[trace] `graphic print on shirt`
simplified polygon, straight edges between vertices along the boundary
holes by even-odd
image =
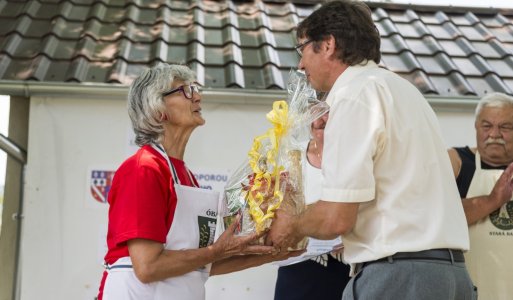
[[[513,201],[509,201],[509,202],[505,204],[490,214],[489,217],[492,224],[499,229],[504,230],[509,230],[513,229]]]
[[[199,248],[207,247],[207,246],[212,244],[214,241],[216,226],[216,220],[217,219],[203,216],[198,216],[199,235]]]

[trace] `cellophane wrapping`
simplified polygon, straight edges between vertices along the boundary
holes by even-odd
[[[224,192],[221,212],[225,229],[240,215],[241,219],[236,231],[237,235],[247,235],[255,232],[260,233],[267,231],[271,226],[275,211],[279,208],[285,210],[294,215],[301,213],[305,208],[303,167],[305,162],[305,146],[310,137],[310,124],[329,110],[329,106],[323,101],[317,100],[317,94],[309,85],[304,74],[298,71],[291,70],[287,87],[287,101],[274,101],[272,110],[266,115],[272,126],[266,133],[255,138],[247,159],[232,175],[226,185]],[[306,237],[295,247],[288,250],[304,249],[307,245]],[[257,242],[263,245],[265,235]]]

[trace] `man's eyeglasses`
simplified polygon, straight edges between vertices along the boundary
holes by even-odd
[[[199,95],[201,95],[202,90],[200,86],[195,84],[185,84],[187,85],[182,85],[177,88],[171,90],[162,94],[162,97],[165,97],[174,93],[181,91],[186,99],[191,99],[193,98],[193,94],[194,92],[198,94]]]
[[[295,50],[296,50],[300,57],[302,57],[302,51],[303,51],[302,49],[307,45],[312,42],[314,41],[312,40],[307,40],[302,43],[295,46]]]

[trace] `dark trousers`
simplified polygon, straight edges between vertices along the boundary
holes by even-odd
[[[350,267],[336,260],[329,254],[327,266],[323,266],[317,262],[310,260],[288,266],[278,268],[278,276],[276,284],[274,300],[304,300],[311,299],[334,300],[340,300],[344,289],[347,283],[350,279],[349,275]]]

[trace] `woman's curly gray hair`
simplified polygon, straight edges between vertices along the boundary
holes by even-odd
[[[128,112],[135,135],[135,143],[140,146],[158,142],[163,134],[162,115],[165,109],[162,94],[170,89],[173,82],[177,81],[191,82],[195,80],[195,74],[189,67],[182,65],[172,65],[162,63],[144,71],[141,75],[134,80],[130,87],[128,94]]]

